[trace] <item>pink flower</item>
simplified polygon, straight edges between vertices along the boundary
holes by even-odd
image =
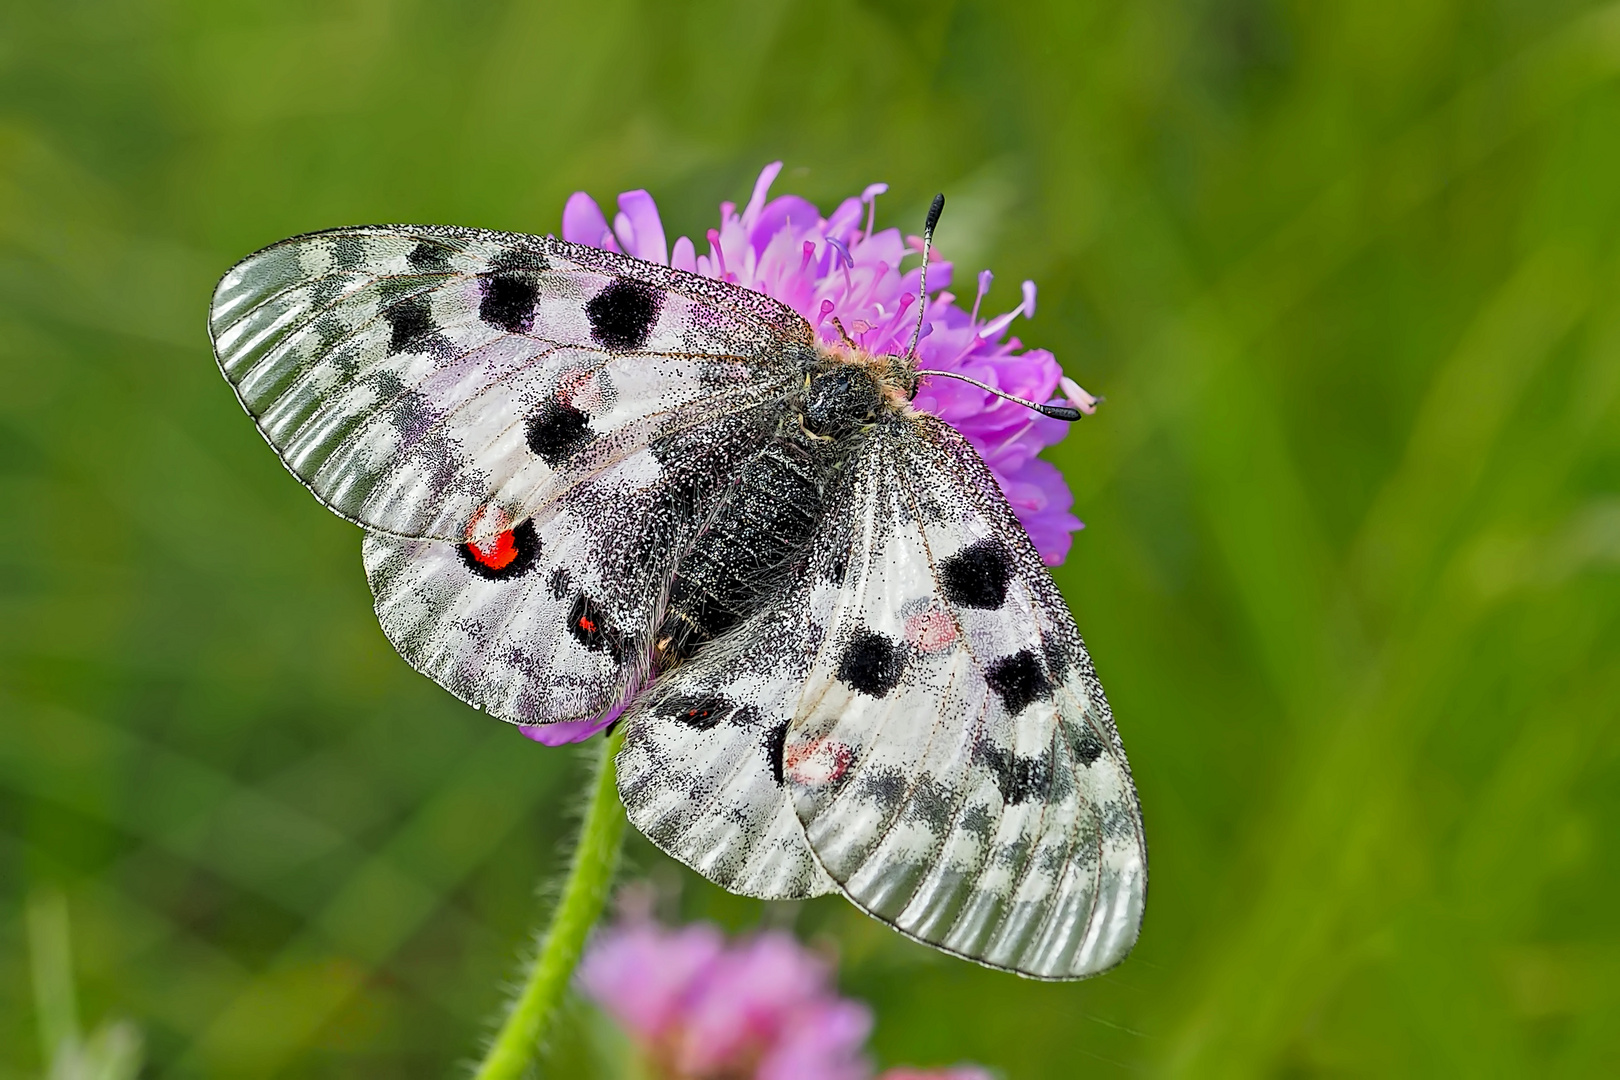
[[[563,238],[732,282],[774,297],[799,311],[828,345],[840,340],[834,320],[839,320],[859,346],[873,353],[904,353],[915,325],[921,267],[902,272],[901,259],[921,249],[919,237],[904,238],[898,229],[875,230],[875,197],[888,189],[886,184],[870,184],[859,197],[846,198],[828,218],[804,198],[788,194],[767,201],[768,191],[783,166],[778,161],[763,169],[741,214],[733,203],[722,203],[720,228],[708,230],[706,255],[683,235],[670,248],[652,196],[641,190],[622,193],[611,228],[597,203],[583,191],[570,196],[563,214]],[[1084,526],[1070,513],[1073,498],[1059,471],[1035,454],[1064,437],[1068,426],[954,379],[925,379],[913,404],[948,421],[968,438],[988,464],[1045,562],[1056,566],[1066,557],[1074,531]],[[1035,314],[1035,283],[1024,281],[1020,305],[996,317],[981,317],[980,307],[992,280],[988,270],[978,275],[972,310],[963,310],[949,291],[954,267],[936,254],[930,270],[919,367],[963,373],[1002,390],[1036,402],[1051,402],[1061,386],[1068,403],[1090,414],[1098,401],[1065,378],[1049,351],[1024,348],[1018,338],[1006,336],[1013,321]]]
[[[670,1080],[747,1077],[757,1080],[867,1080],[872,1073],[860,1050],[872,1025],[867,1007],[840,997],[832,987],[830,965],[782,932],[766,932],[728,945],[715,927],[700,923],[672,931],[641,917],[601,931],[588,951],[577,975],[583,991],[628,1030],[659,1075]]]
[[[839,996],[832,984],[832,964],[782,931],[770,931],[727,942],[718,928],[703,922],[672,930],[650,920],[650,898],[630,890],[625,920],[597,932],[576,975],[582,991],[627,1030],[658,1080],[872,1080],[873,1070],[862,1049],[873,1024],[866,1005]],[[878,1080],[991,1080],[989,1073],[972,1065],[942,1070],[891,1069]]]

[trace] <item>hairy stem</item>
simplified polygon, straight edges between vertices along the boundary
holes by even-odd
[[[474,1076],[476,1080],[516,1080],[521,1077],[538,1050],[582,952],[588,933],[602,913],[613,879],[626,826],[626,814],[617,794],[613,759],[624,737],[622,726],[602,741],[602,754],[590,802],[566,882],[545,935],[528,970],[521,991]]]

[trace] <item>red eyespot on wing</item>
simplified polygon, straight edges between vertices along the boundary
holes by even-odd
[[[593,621],[585,616],[581,616],[578,621],[579,627],[588,633],[595,633],[597,630],[597,624]]]
[[[482,545],[469,541],[466,546],[472,558],[482,565],[492,570],[504,570],[517,559],[519,552],[513,530],[507,530],[498,534],[492,543]]]
[[[510,515],[498,507],[479,509],[466,527],[464,541],[458,548],[461,562],[476,575],[487,580],[506,580],[520,576],[535,567],[540,550],[540,541],[533,519],[512,526]]]

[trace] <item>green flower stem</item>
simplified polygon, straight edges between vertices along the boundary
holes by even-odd
[[[622,725],[604,740],[595,786],[566,883],[544,938],[526,976],[525,983],[475,1075],[475,1080],[516,1080],[522,1075],[537,1051],[581,955],[588,933],[601,915],[611,887],[627,823],[625,812],[617,793],[613,759],[624,737]]]

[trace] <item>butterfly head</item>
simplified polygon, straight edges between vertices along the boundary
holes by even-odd
[[[803,410],[803,425],[810,434],[824,438],[836,438],[856,430],[876,420],[884,405],[884,397],[877,383],[863,367],[855,364],[844,364],[829,370],[809,377],[805,390]]]

